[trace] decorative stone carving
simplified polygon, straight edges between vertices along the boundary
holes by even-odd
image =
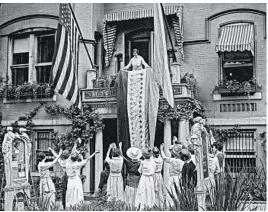
[[[4,137],[4,140],[2,146],[2,152],[4,156],[5,173],[6,181],[6,185],[4,189],[5,195],[5,207],[4,205],[5,210],[11,211],[12,209],[13,200],[18,192],[19,193],[25,194],[29,196],[30,194],[30,186],[28,182],[29,165],[29,161],[31,154],[31,148],[32,146],[29,137],[26,133],[26,129],[20,127],[20,134],[16,133],[13,133],[13,128],[8,126],[7,131]]]

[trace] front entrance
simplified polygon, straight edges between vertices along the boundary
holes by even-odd
[[[110,144],[114,142],[117,143],[117,119],[115,118],[109,118],[111,119],[106,118],[108,119],[103,119],[103,124],[104,122],[105,128],[103,130],[103,161],[105,160],[106,154],[108,150]]]

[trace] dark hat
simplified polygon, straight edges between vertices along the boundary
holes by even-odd
[[[181,157],[186,157],[186,160],[189,160],[191,157],[191,155],[189,151],[187,150],[189,149],[182,149],[182,151],[180,153]]]
[[[215,142],[211,145],[214,146],[215,146],[217,150],[221,151],[223,148],[223,143],[218,141]]]
[[[142,152],[143,157],[148,158],[152,156],[152,154],[153,154],[151,149],[146,147],[146,148],[143,149]]]

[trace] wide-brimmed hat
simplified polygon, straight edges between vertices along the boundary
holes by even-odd
[[[142,153],[140,149],[136,147],[129,147],[131,148],[127,149],[127,153],[126,151],[127,156],[131,159],[140,159],[142,155]]]
[[[142,155],[147,158],[152,156],[153,153],[151,148],[147,148],[147,147],[142,150]]]
[[[180,155],[180,151],[181,153],[182,149],[181,145],[176,144],[175,146],[174,144],[171,150],[171,152],[175,157],[179,157]]]
[[[193,120],[194,123],[196,123],[200,121],[201,119],[202,121],[202,117],[198,116],[199,117],[195,117]]]
[[[180,153],[181,157],[183,157],[183,156],[188,158],[185,160],[189,160],[191,157],[191,155],[189,151],[187,150],[189,149],[182,149]]]

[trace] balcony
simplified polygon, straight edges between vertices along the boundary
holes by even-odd
[[[3,99],[4,103],[20,102],[24,102],[41,101],[44,99],[49,99],[54,98],[54,91],[51,87],[51,86],[47,84],[25,83],[27,84],[19,85],[4,85],[0,90],[0,95]]]
[[[116,88],[114,87],[104,87],[102,88],[82,89],[82,102],[85,103],[89,103],[93,105],[91,106],[102,107],[97,105],[97,104],[111,102],[109,103],[116,104]],[[193,99],[194,97],[194,91],[186,84],[181,84],[176,83],[172,84],[173,92],[175,100],[183,98],[189,98]],[[160,92],[160,101],[165,101],[161,90]]]

